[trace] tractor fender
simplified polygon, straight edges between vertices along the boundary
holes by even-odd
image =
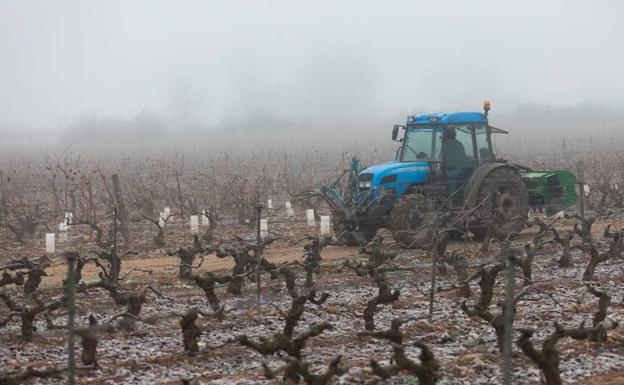
[[[487,162],[478,167],[473,173],[469,179],[466,186],[466,193],[465,206],[470,208],[475,206],[477,203],[477,198],[483,181],[492,171],[502,168],[507,168],[518,172],[519,169],[511,163],[505,162],[506,163],[498,162]]]

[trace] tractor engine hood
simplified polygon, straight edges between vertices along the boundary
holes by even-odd
[[[406,189],[413,185],[421,185],[426,183],[430,169],[428,162],[410,162],[390,161],[367,168],[360,172],[359,177],[359,185],[361,190],[372,190],[372,198],[375,199],[385,191],[389,190],[398,196],[403,195]]]

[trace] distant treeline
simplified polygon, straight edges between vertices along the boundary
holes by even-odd
[[[204,125],[200,122],[182,123],[170,120],[156,114],[142,113],[130,119],[104,116],[83,116],[75,119],[64,128],[30,132],[26,130],[1,130],[4,144],[42,144],[68,146],[124,147],[143,146],[152,147],[191,146],[210,147],[234,144],[244,147],[248,145],[256,148],[268,146],[306,147],[311,144],[342,148],[360,145],[386,147],[392,146],[390,135],[393,124],[403,123],[407,115],[426,111],[401,112],[389,117],[363,121],[307,120],[299,121],[261,112],[242,113],[217,125]],[[624,109],[589,103],[572,106],[558,106],[532,103],[520,104],[509,112],[490,111],[490,123],[511,133],[494,138],[499,147],[512,152],[538,148],[556,149],[557,145],[565,141],[569,143],[592,141],[597,142],[613,142],[624,138]]]

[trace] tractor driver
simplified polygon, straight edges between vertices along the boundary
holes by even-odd
[[[444,133],[444,151],[447,170],[448,190],[449,195],[454,193],[461,184],[467,161],[464,145],[460,141],[456,139],[456,129],[448,127]]]
[[[459,169],[463,168],[466,162],[466,158],[465,149],[463,145],[460,141],[456,139],[456,132],[455,128],[447,128],[445,131],[445,159],[448,170]]]

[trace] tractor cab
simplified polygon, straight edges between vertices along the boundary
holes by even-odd
[[[405,165],[417,162],[424,162],[429,166],[427,182],[428,195],[436,195],[441,199],[448,200],[448,204],[452,206],[463,204],[463,187],[476,169],[484,163],[495,160],[491,139],[491,133],[506,133],[506,131],[489,126],[487,116],[489,105],[488,101],[484,105],[484,113],[470,112],[422,114],[408,117],[405,125],[395,125],[392,134],[392,139],[401,143],[397,153],[397,160]],[[404,131],[402,138],[398,139],[399,129]],[[413,184],[412,189],[419,185]]]

